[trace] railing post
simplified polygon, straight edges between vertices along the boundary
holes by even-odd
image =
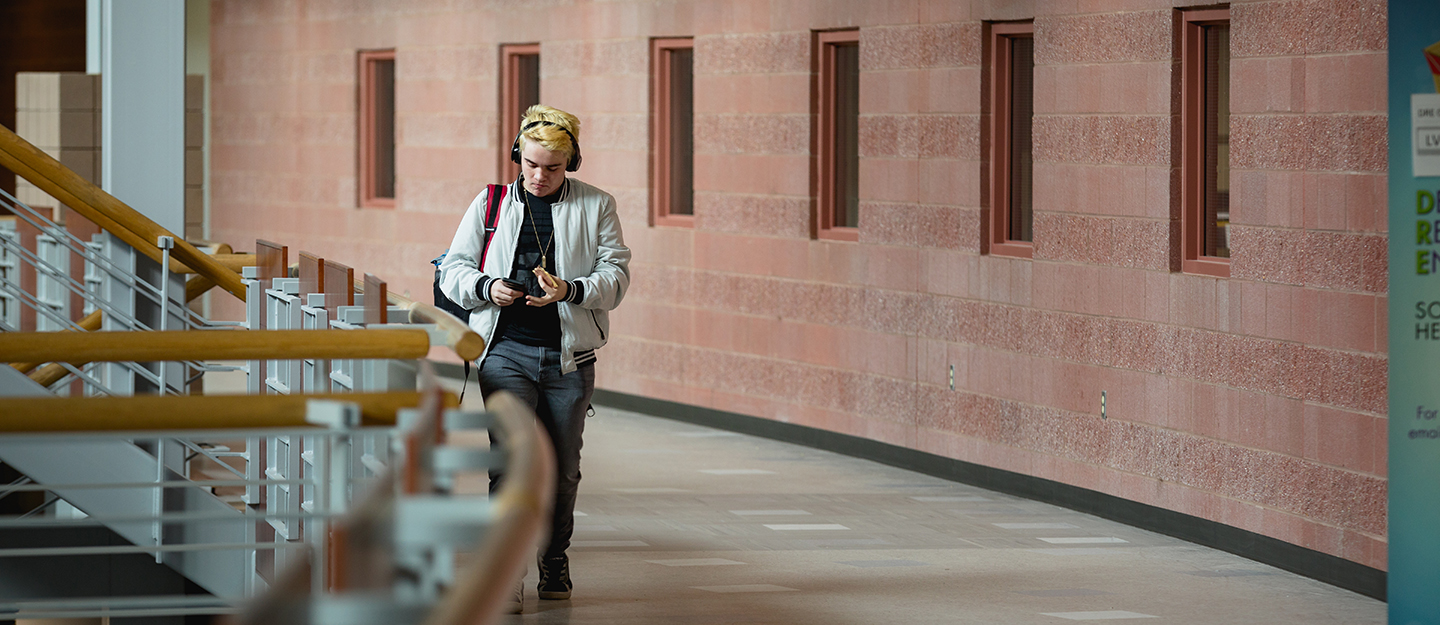
[[[0,331],[20,331],[20,309],[19,298],[14,295],[20,291],[19,269],[20,265],[18,255],[11,251],[12,246],[18,248],[20,244],[19,236],[11,224],[0,222]]]
[[[245,327],[250,330],[265,330],[265,286],[258,276],[258,268],[253,266],[242,268],[243,283],[246,290],[246,312]],[[264,360],[252,360],[247,363],[246,371],[247,377],[247,393],[253,395],[266,393]]]
[[[157,246],[161,251],[161,260],[160,301],[159,330],[165,332],[168,328],[168,321],[170,304],[169,295],[171,250],[174,246],[174,238],[169,236],[158,236],[157,241]],[[158,364],[158,395],[165,395],[168,389],[167,368],[167,362],[162,360]]]
[[[360,407],[355,403],[326,400],[311,400],[307,402],[306,420],[313,424],[327,427],[331,430],[330,434],[316,437],[323,442],[315,447],[313,459],[316,476],[316,489],[313,501],[314,522],[306,536],[311,544],[314,557],[312,565],[312,592],[322,594],[334,583],[341,585],[335,577],[344,573],[343,551],[332,545],[331,519],[344,513],[348,506],[350,477],[349,472],[352,433],[361,423]]]
[[[164,440],[156,438],[154,442],[156,461],[156,484],[152,509],[156,519],[152,527],[152,532],[154,543],[157,547],[163,546],[163,524],[160,518],[164,511],[166,456],[165,450],[167,446]],[[162,564],[163,551],[158,550],[153,553],[156,564]]]

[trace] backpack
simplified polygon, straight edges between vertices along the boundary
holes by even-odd
[[[504,185],[489,184],[487,188],[487,207],[484,219],[484,230],[482,248],[478,261],[482,267],[498,222],[499,208],[508,188]],[[440,266],[448,253],[448,249],[431,261],[435,268],[433,282],[433,290],[434,306],[468,323],[470,311],[452,300],[440,289]],[[470,372],[470,363],[467,359],[464,363],[464,374],[460,399],[463,400]]]
[[[508,189],[505,185],[489,184],[487,195],[488,199],[484,222],[484,231],[482,249],[478,261],[482,266],[495,231],[499,213],[499,207]],[[430,262],[434,265],[433,294],[434,306],[468,323],[470,311],[452,300],[442,291],[440,284],[440,266],[448,253],[448,249]]]

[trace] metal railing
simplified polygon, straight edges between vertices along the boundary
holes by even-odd
[[[296,279],[256,269],[254,256],[232,254],[222,245],[213,259],[153,223],[1,127],[0,162],[101,228],[102,233],[88,242],[7,194],[0,201],[16,218],[0,226],[0,357],[44,390],[35,397],[0,398],[0,461],[27,475],[0,489],[0,499],[43,496],[20,515],[0,518],[0,531],[103,529],[120,542],[0,547],[0,565],[44,557],[149,558],[181,573],[209,593],[0,597],[0,619],[232,614],[246,622],[481,622],[495,613],[533,545],[554,478],[549,446],[527,409],[507,397],[494,397],[493,414],[480,411],[477,400],[460,411],[421,369],[429,347],[444,345],[466,361],[479,357],[484,343],[463,322],[432,307],[354,282],[341,307],[317,293],[302,293]],[[246,302],[246,321],[229,324],[205,320],[184,304],[215,285]],[[504,462],[509,479],[497,498],[455,491],[459,474],[494,469]],[[247,396],[189,396],[192,381],[207,373],[243,374]],[[449,437],[450,431],[501,428],[506,449],[492,451],[472,436]],[[355,346],[392,336],[406,343],[366,351]],[[142,256],[159,265],[158,276],[139,277]],[[44,333],[18,332],[27,314]],[[20,283],[26,271],[36,276],[33,290]],[[245,361],[240,367],[215,363],[225,357]],[[299,343],[323,346],[315,351],[288,349]],[[232,345],[245,342],[269,344],[268,350]],[[34,246],[23,245],[21,230],[32,233]],[[109,332],[86,334],[102,323]]]
[[[499,612],[506,592],[531,555],[554,481],[550,446],[527,409],[511,396],[492,397],[491,412],[476,410],[477,401],[458,409],[445,409],[445,395],[433,387],[419,396],[418,406],[395,411],[398,427],[366,425],[367,407],[340,399],[307,401],[302,416],[313,427],[258,430],[226,429],[13,434],[0,438],[0,451],[22,468],[47,456],[85,452],[101,457],[119,450],[149,462],[116,479],[94,481],[78,466],[69,480],[37,484],[24,479],[0,488],[0,498],[24,492],[46,493],[39,511],[67,501],[67,513],[0,518],[0,532],[39,528],[108,528],[132,544],[0,548],[0,564],[8,560],[90,556],[151,558],[176,568],[207,566],[218,576],[229,566],[246,572],[239,594],[43,597],[0,602],[0,619],[164,616],[178,614],[237,614],[240,623],[438,623],[485,622]],[[212,441],[244,440],[259,436],[293,445],[256,480],[247,466],[255,461]],[[460,492],[465,476],[504,466],[507,482],[493,501],[485,492]],[[210,493],[231,494],[204,509],[176,509],[174,500]],[[260,505],[234,507],[242,490],[259,487],[270,493]],[[484,431],[495,428],[505,447],[489,450]],[[107,509],[101,514],[80,514],[81,509]],[[351,614],[358,603],[372,608]],[[171,403],[184,398],[150,398]]]

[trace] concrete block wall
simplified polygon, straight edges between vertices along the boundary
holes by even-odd
[[[602,388],[834,430],[1080,486],[1247,529],[1377,568],[1385,569],[1386,418],[1385,3],[1378,0],[1262,0],[1232,4],[1232,276],[1220,280],[1178,272],[1178,46],[1174,3],[923,1],[554,2],[541,9],[462,7],[438,0],[393,6],[283,2],[220,1],[213,9],[213,238],[247,250],[255,237],[279,241],[384,276],[396,291],[427,294],[431,258],[447,245],[465,205],[492,177],[513,130],[497,124],[499,44],[540,42],[543,101],[580,115],[585,162],[578,176],[615,194],[635,258],[633,287],[618,313],[597,374]],[[982,228],[986,214],[983,22],[1033,18],[1035,26],[1035,258],[1005,258],[982,253]],[[860,227],[858,243],[813,238],[812,31],[858,27],[861,53]],[[695,45],[695,227],[651,227],[648,203],[648,39],[692,35]],[[356,209],[356,53],[361,49],[397,49],[397,207]]]
[[[87,180],[98,185],[100,178],[100,85],[98,76],[79,73],[21,72],[16,75],[16,133]],[[46,207],[54,213],[52,219],[63,222],[61,203],[22,178],[17,178],[16,198],[35,208]]]
[[[74,72],[22,72],[17,75],[17,134],[38,147],[90,182],[100,185],[100,113],[101,109],[100,76]],[[203,76],[186,76],[185,232],[181,235],[191,240],[203,239],[204,215],[203,107],[205,103]],[[62,204],[22,178],[17,183],[17,198],[33,207],[46,207],[55,211]],[[69,217],[60,210],[53,218],[62,223]]]

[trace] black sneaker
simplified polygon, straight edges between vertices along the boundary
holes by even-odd
[[[538,560],[539,580],[537,587],[539,598],[545,600],[565,600],[571,597],[572,587],[568,567],[568,557],[564,554],[554,557],[542,557]]]

